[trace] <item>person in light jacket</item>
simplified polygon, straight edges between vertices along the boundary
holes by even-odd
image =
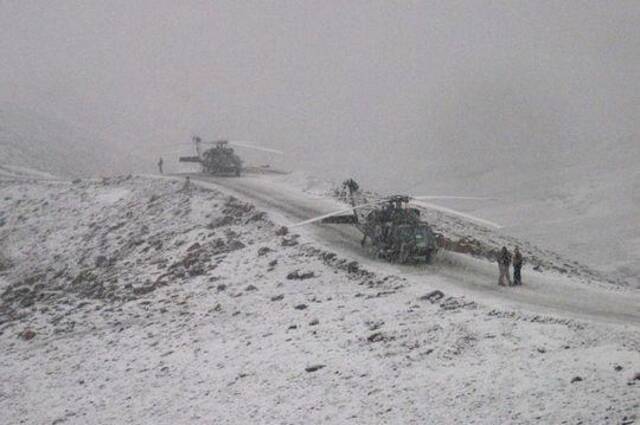
[[[511,285],[509,269],[511,262],[511,255],[505,246],[503,246],[498,257],[499,273],[500,273],[499,280],[499,285],[504,286],[509,286]]]

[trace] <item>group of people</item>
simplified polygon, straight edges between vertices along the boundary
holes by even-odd
[[[504,286],[517,286],[522,284],[521,273],[523,262],[523,257],[517,246],[515,249],[513,256],[511,254],[505,246],[503,246],[497,259],[500,273],[499,281],[499,285]],[[511,280],[510,271],[510,265],[513,264],[513,281]]]

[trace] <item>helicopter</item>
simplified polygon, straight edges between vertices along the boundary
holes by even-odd
[[[179,162],[197,163],[201,164],[204,173],[214,175],[231,175],[240,176],[244,170],[242,159],[235,153],[233,146],[257,150],[281,155],[284,153],[277,150],[254,146],[248,144],[237,142],[231,142],[227,140],[205,141],[195,135],[192,139],[195,149],[196,156],[183,156],[179,158]],[[214,146],[203,150],[203,145],[212,145]]]
[[[377,257],[388,261],[402,263],[431,263],[434,255],[441,249],[475,255],[489,256],[494,254],[489,253],[469,239],[454,241],[435,231],[432,226],[420,218],[420,209],[411,205],[439,210],[454,215],[458,215],[486,226],[500,228],[497,224],[443,207],[434,204],[421,202],[422,200],[441,199],[460,199],[485,200],[490,198],[459,196],[424,196],[392,195],[370,202],[365,199],[357,184],[352,178],[343,183],[342,192],[351,203],[351,208],[336,211],[295,224],[294,227],[319,222],[323,224],[347,224],[355,226],[363,235],[361,242],[363,248],[369,239],[374,252]]]

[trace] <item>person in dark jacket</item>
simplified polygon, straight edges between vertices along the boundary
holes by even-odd
[[[499,285],[504,286],[509,286],[511,285],[509,269],[511,262],[511,255],[505,246],[503,246],[498,257],[498,262],[500,275],[499,280]]]
[[[514,286],[522,284],[521,275],[521,270],[523,263],[523,257],[517,246],[514,251],[513,260],[513,284]]]
[[[163,164],[164,162],[162,157],[161,156],[157,164],[159,169],[160,174],[163,174]]]

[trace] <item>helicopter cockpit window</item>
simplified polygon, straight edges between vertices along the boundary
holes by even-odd
[[[413,238],[414,234],[414,230],[412,226],[400,226],[398,229],[398,235],[401,239],[405,240],[409,240]]]
[[[424,226],[421,226],[416,229],[415,233],[415,237],[417,241],[428,241],[431,239],[431,235],[432,235],[428,228]]]

